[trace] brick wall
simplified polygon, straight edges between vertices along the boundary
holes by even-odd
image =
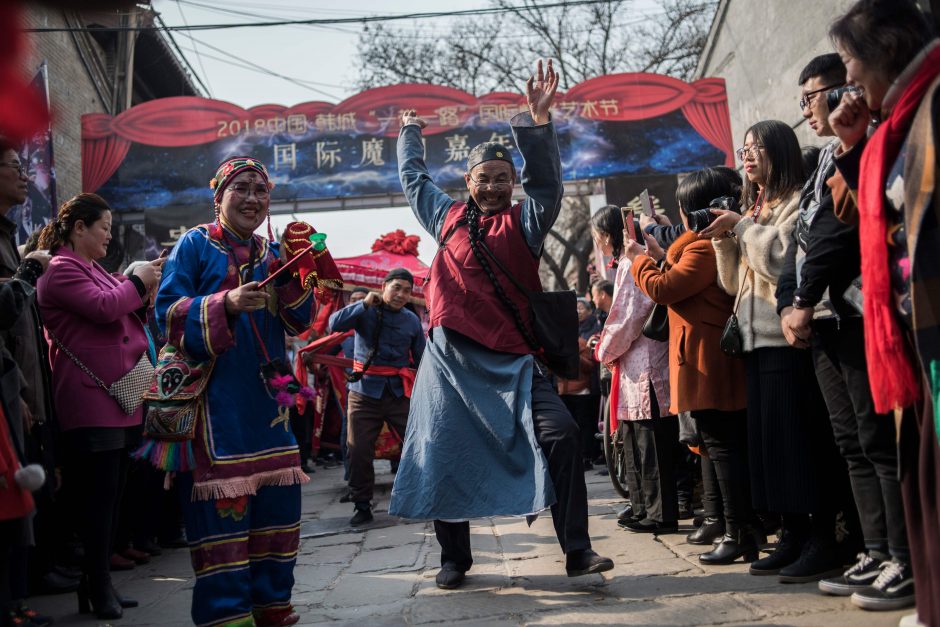
[[[48,65],[50,99],[53,113],[53,131],[57,197],[61,202],[81,192],[81,114],[107,111],[104,103],[100,100],[73,41],[71,34],[66,32],[30,33],[30,48],[22,69],[26,76],[33,77],[45,58]],[[51,27],[67,27],[62,11],[31,6],[25,10],[26,28]]]

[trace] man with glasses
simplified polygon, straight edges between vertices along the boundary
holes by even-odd
[[[803,188],[795,237],[794,257],[786,263],[778,284],[777,297],[783,332],[792,346],[812,349],[818,381],[828,407],[836,442],[846,462],[861,526],[865,551],[856,555],[856,563],[842,574],[819,581],[820,591],[839,596],[864,595],[891,557],[908,565],[910,558],[898,479],[895,425],[891,416],[875,414],[866,367],[861,312],[846,299],[861,269],[858,227],[838,221],[834,209],[832,191],[826,181],[836,173],[832,155],[839,141],[834,140],[821,149],[818,167]],[[802,96],[800,102],[804,118],[819,137],[835,137],[830,124],[826,93],[845,84],[846,69],[837,53],[815,57],[801,73]],[[824,569],[825,551],[819,551],[796,564],[807,574]]]
[[[48,265],[50,257],[45,251],[33,251],[21,259],[15,243],[17,224],[7,217],[13,207],[27,201],[28,179],[24,165],[20,162],[17,150],[0,136],[0,281],[21,279],[15,283],[28,294],[29,304],[11,327],[0,333],[0,392],[13,437],[19,450],[26,452],[31,461],[45,461],[51,470],[51,460],[38,460],[37,452],[50,451],[51,427],[45,425],[53,416],[50,391],[51,375],[38,310],[32,295],[36,282]],[[27,594],[26,585],[30,578],[41,585],[61,589],[75,589],[77,582],[51,574],[52,559],[43,548],[51,546],[46,537],[50,531],[46,524],[36,529],[42,536],[32,577],[26,571],[25,546],[14,554],[18,556],[12,566],[12,598],[18,601],[14,613],[28,611],[23,601]],[[39,510],[48,510],[51,488],[36,493]],[[24,520],[23,525],[33,525],[31,521]],[[1,568],[10,568],[9,564],[0,564]]]
[[[393,490],[389,513],[412,519],[433,519],[442,551],[437,586],[447,589],[459,587],[472,564],[469,519],[505,515],[533,515],[550,506],[557,538],[566,556],[566,572],[571,577],[610,570],[614,563],[591,550],[579,428],[551,385],[547,370],[532,357],[539,354],[532,336],[530,308],[526,292],[541,292],[538,265],[545,237],[559,214],[563,190],[559,149],[549,110],[559,82],[550,60],[545,71],[540,60],[535,74],[526,84],[528,112],[516,115],[510,123],[524,165],[520,179],[525,197],[513,204],[513,186],[518,178],[509,148],[497,143],[483,143],[470,151],[465,179],[469,195],[466,202],[455,200],[433,184],[425,164],[421,130],[426,124],[413,110],[403,112],[398,147],[399,170],[403,188],[417,218],[440,244],[427,289],[431,334],[417,375],[400,469]]]

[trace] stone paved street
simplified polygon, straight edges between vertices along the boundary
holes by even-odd
[[[353,506],[337,502],[344,488],[341,469],[318,470],[304,490],[302,541],[293,599],[304,625],[419,625],[440,623],[466,625],[767,625],[875,627],[896,625],[904,612],[874,614],[854,609],[847,599],[821,596],[813,585],[779,585],[775,579],[749,576],[744,564],[703,569],[695,559],[701,548],[684,544],[685,533],[655,538],[618,529],[615,513],[621,506],[607,479],[593,471],[587,473],[592,533],[596,550],[615,559],[615,570],[599,575],[568,579],[549,516],[543,516],[529,529],[523,520],[505,519],[478,522],[472,528],[475,563],[462,590],[444,592],[433,584],[440,557],[430,524],[401,522],[386,515],[392,478],[386,462],[379,462],[379,497],[375,523],[356,531],[347,526]],[[114,576],[119,591],[142,602],[114,625],[173,626],[190,624],[188,611],[193,580],[186,550],[170,550],[152,563]],[[58,625],[93,625],[102,623],[78,617],[74,595],[35,597],[33,607],[56,617]]]

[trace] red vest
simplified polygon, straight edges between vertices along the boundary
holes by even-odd
[[[441,231],[441,239],[446,239],[432,263],[429,285],[425,290],[430,312],[430,327],[443,326],[458,332],[495,351],[519,354],[534,353],[520,333],[510,311],[499,298],[491,282],[471,250],[467,224],[455,225],[463,218],[466,206],[464,202],[455,202],[449,210]],[[521,230],[521,203],[495,214],[482,214],[479,221],[481,236],[490,250],[521,284],[531,291],[542,292],[538,270],[539,260],[533,256]],[[490,267],[506,293],[519,309],[527,326],[532,322],[528,300],[487,255]]]

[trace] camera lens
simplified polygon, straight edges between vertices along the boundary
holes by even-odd
[[[716,215],[711,213],[710,209],[706,208],[693,211],[688,214],[688,219],[689,229],[694,232],[700,232],[709,226],[717,217]]]

